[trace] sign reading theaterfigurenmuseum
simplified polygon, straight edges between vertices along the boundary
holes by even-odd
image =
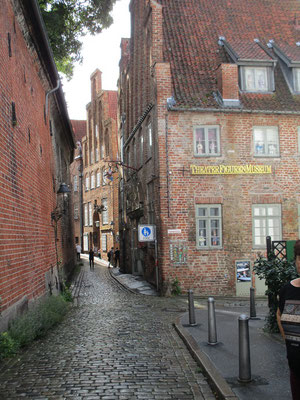
[[[190,165],[191,173],[193,175],[212,175],[247,174],[272,174],[272,167],[269,165],[254,165],[248,164],[246,165],[233,165],[235,166],[227,165],[220,165],[204,166]]]

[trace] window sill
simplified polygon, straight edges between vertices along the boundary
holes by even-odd
[[[214,154],[194,154],[194,157],[201,158],[208,158],[217,157],[221,157],[221,154],[220,153],[216,153]]]
[[[223,247],[221,246],[210,247],[206,247],[202,246],[204,247],[196,247],[196,250],[203,251],[221,250],[223,250]]]
[[[265,155],[265,154],[263,155],[253,154],[253,157],[256,158],[267,158],[265,159],[275,158],[280,159],[281,157],[281,155]]]

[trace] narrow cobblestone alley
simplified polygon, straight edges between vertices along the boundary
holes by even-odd
[[[0,382],[0,399],[7,399],[125,399],[180,399],[215,399],[214,395],[201,372],[173,328],[172,323],[178,313],[174,312],[174,303],[173,299],[136,295],[121,288],[113,281],[107,268],[95,265],[95,271],[90,272],[85,261],[85,271],[83,285],[80,293],[79,306],[73,308],[63,323],[49,334],[46,339],[36,342],[23,354],[1,369]]]

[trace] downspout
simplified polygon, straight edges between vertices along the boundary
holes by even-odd
[[[57,86],[54,88],[50,90],[46,93],[45,108],[45,121],[47,120],[48,112],[48,101],[49,95],[53,93],[59,89],[60,85],[60,81],[58,78],[57,82]]]
[[[165,138],[166,156],[166,175],[167,193],[167,203],[168,215],[168,219],[170,216],[170,193],[169,186],[170,182],[169,177],[170,174],[169,169],[169,161],[168,142],[168,114],[166,114],[165,117],[165,122],[166,126],[165,131]]]

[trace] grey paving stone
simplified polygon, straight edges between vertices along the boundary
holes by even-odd
[[[85,264],[85,281],[77,306],[73,307],[66,319],[44,339],[35,343],[12,362],[11,360],[0,369],[0,399],[90,399],[125,400],[145,399],[162,400],[175,399],[179,400],[198,399],[211,400],[214,396],[204,377],[194,361],[173,328],[172,323],[182,307],[177,307],[176,300],[150,296],[136,295],[125,290],[121,290],[111,277],[107,268],[96,265],[94,271],[90,271]],[[166,313],[166,309],[174,310]]]

